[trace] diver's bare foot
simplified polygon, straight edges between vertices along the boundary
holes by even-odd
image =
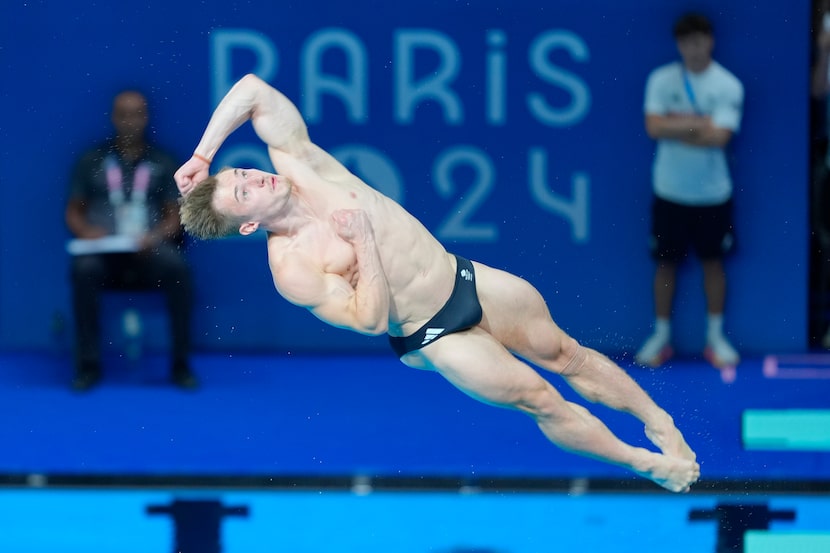
[[[679,430],[674,425],[673,421],[668,416],[668,422],[664,424],[661,428],[655,427],[645,427],[645,433],[649,440],[661,450],[665,455],[691,461],[696,461],[696,455],[686,442]]]
[[[644,452],[642,469],[635,471],[671,492],[688,492],[690,488],[700,477],[700,469],[698,464],[694,461],[651,452]]]

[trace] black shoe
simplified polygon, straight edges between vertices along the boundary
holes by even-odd
[[[186,363],[176,363],[171,373],[171,380],[173,384],[180,388],[188,390],[193,390],[199,388],[199,382]]]
[[[77,371],[72,383],[72,389],[79,392],[84,392],[89,390],[99,383],[101,376],[100,369],[96,368],[86,367]]]

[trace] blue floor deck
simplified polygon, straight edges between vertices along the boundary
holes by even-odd
[[[792,512],[791,520],[772,521],[765,535],[790,540],[791,546],[745,549],[744,553],[826,553],[830,530],[830,499],[789,495],[753,499],[693,494],[593,494],[578,496],[552,493],[464,494],[443,492],[354,494],[349,492],[199,490],[72,490],[13,490],[0,493],[0,551],[19,553],[164,553],[168,552],[201,553],[220,549],[175,547],[172,517],[148,513],[148,507],[167,506],[176,501],[218,501],[222,507],[248,510],[244,515],[224,517],[220,539],[223,553],[322,553],[345,552],[378,553],[532,553],[572,551],[627,553],[715,553],[718,530],[717,521],[689,519],[691,511],[715,509],[718,504],[766,504],[774,512]],[[199,534],[209,534],[208,525],[200,521]],[[812,537],[814,547],[805,547],[804,536]]]
[[[406,368],[391,356],[299,356],[197,355],[192,362],[204,385],[197,392],[182,392],[165,383],[165,358],[149,355],[136,364],[119,358],[109,360],[101,386],[82,396],[69,390],[71,363],[65,357],[8,353],[0,358],[0,445],[0,475],[162,476],[259,477],[325,477],[365,475],[375,478],[450,478],[480,482],[490,479],[542,479],[575,478],[640,480],[621,469],[563,452],[547,442],[525,415],[476,403],[435,374]],[[773,367],[762,358],[745,360],[738,368],[734,382],[725,382],[720,373],[698,360],[680,360],[659,371],[622,365],[673,416],[700,458],[703,481],[830,481],[830,452],[789,452],[745,451],[741,443],[741,414],[744,409],[830,408],[830,360],[825,357],[783,360]],[[632,418],[598,406],[588,406],[622,438],[646,446],[641,425]],[[576,398],[560,379],[549,377],[571,400]]]

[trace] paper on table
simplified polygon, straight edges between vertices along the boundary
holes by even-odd
[[[134,252],[138,250],[138,242],[135,237],[126,235],[112,235],[96,239],[73,239],[68,241],[66,247],[68,253],[72,255],[79,255],[101,253],[119,253]]]

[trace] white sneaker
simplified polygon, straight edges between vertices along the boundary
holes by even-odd
[[[648,367],[656,368],[662,365],[672,357],[674,352],[667,338],[654,334],[646,340],[646,341],[634,357],[636,363]]]
[[[708,362],[717,368],[734,368],[740,361],[740,357],[736,350],[731,345],[723,336],[709,341],[704,351],[704,356]]]

